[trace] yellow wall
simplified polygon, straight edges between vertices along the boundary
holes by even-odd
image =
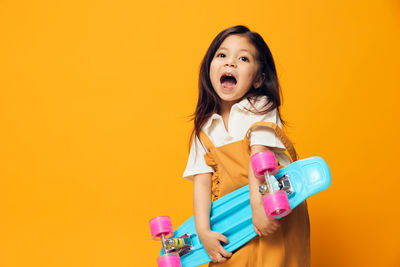
[[[400,266],[398,192],[399,188],[397,124],[399,120],[400,3],[394,0],[368,1],[200,1],[81,1],[20,1],[2,0],[0,6],[0,266],[103,266],[154,266],[160,244],[150,239],[148,220],[154,216],[166,214],[172,216],[175,228],[192,215],[192,183],[181,178],[186,163],[188,138],[191,128],[187,116],[193,112],[197,95],[197,80],[200,61],[213,38],[222,29],[238,24],[243,24],[260,33],[268,43],[275,58],[284,96],[283,116],[292,124],[287,133],[294,140],[301,158],[318,155],[326,159],[331,168],[333,182],[329,190],[308,200],[312,229],[312,266]]]

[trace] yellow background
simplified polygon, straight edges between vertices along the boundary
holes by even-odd
[[[312,266],[400,266],[399,229],[399,158],[398,126],[399,120],[400,4],[398,0],[364,1],[310,1],[160,1],[22,1],[0,0],[0,266],[10,267],[19,266],[155,266],[160,244],[151,240],[147,220],[158,215],[171,215],[175,229],[192,214],[192,183],[181,178],[187,159],[189,133],[192,126],[188,117],[194,110],[197,94],[197,81],[200,62],[213,38],[222,30],[233,25],[243,24],[260,33],[269,45],[274,56],[284,95],[283,116],[292,125],[286,130],[294,142],[301,158],[318,155],[327,160],[332,172],[332,186],[326,191],[309,199],[312,234]]]

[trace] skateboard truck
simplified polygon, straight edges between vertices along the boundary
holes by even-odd
[[[284,175],[278,179],[279,185],[281,190],[286,191],[288,195],[288,196],[294,193],[293,187],[292,186],[288,175],[286,174]]]
[[[279,178],[276,183],[279,188],[279,190],[281,190],[285,191],[288,195],[289,196],[294,193],[289,177],[286,173],[285,175]],[[271,179],[271,178],[268,172],[267,173],[266,171],[265,176],[269,175],[267,176],[269,177],[265,177],[265,183],[259,186],[259,192],[264,195],[266,193],[272,191],[274,191],[272,186]]]
[[[188,254],[191,250],[193,246],[191,241],[190,234],[187,233],[178,238],[172,238],[166,239],[164,235],[161,236],[162,247],[164,254],[168,254],[174,252],[178,253],[180,257],[181,256]]]
[[[273,186],[271,178],[274,178],[274,180],[276,180],[275,178],[272,174],[271,175],[267,169],[264,174],[264,178],[265,182],[260,186],[259,187],[259,192],[262,194],[264,194],[268,192],[272,192],[275,191]]]
[[[281,218],[289,214],[291,211],[288,195],[292,192],[289,177],[286,176],[282,178],[276,179],[272,172],[278,168],[278,165],[274,154],[275,153],[269,150],[264,150],[253,154],[250,158],[255,177],[265,182],[259,187],[259,191],[263,196],[263,205],[267,216],[277,219]]]
[[[159,216],[151,219],[149,223],[151,234],[153,239],[157,241],[161,241],[163,254],[157,258],[158,266],[161,267],[182,267],[180,257],[188,253],[192,250],[193,246],[191,238],[189,233],[185,233],[185,234],[177,238],[173,237],[174,233],[172,226],[171,220],[169,216]]]

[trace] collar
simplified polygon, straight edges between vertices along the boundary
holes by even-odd
[[[203,129],[204,130],[208,129],[211,125],[213,121],[220,118],[221,119],[222,119],[221,115],[217,114],[218,113],[213,113],[206,123],[204,124]]]
[[[233,110],[237,109],[246,112],[251,112],[252,107],[250,103],[246,97],[239,102],[232,105],[231,110],[231,114]],[[221,115],[217,114],[218,113],[213,113],[206,123],[204,124],[203,129],[204,130],[208,129],[210,127],[214,120],[221,119],[222,119]],[[255,109],[261,108],[264,104],[266,102],[267,98],[266,96],[261,96],[255,103],[253,100],[253,105],[257,108]]]

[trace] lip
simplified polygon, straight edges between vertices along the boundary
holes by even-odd
[[[221,80],[221,79],[224,75],[228,75],[234,77],[236,81],[237,84],[237,78],[235,74],[231,72],[225,71],[227,72],[223,72],[220,77],[220,82]]]
[[[222,91],[223,92],[227,94],[228,94],[232,93],[235,89],[237,84],[237,77],[232,72],[226,71],[227,72],[223,72],[220,77],[220,86],[222,87],[220,87]],[[236,81],[236,84],[232,87],[234,88],[229,88],[229,89],[223,86],[222,81],[221,81],[223,76],[226,75],[234,77]]]

